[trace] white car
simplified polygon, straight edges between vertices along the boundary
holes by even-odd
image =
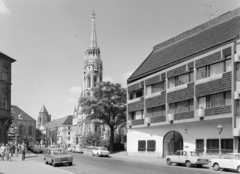
[[[202,158],[198,152],[193,151],[177,150],[174,155],[168,156],[166,156],[166,161],[167,165],[171,165],[173,163],[181,164],[185,164],[187,168],[188,167],[192,167],[190,166],[195,165],[198,167],[202,167],[203,165],[207,165],[209,162],[209,160],[205,158]]]
[[[94,156],[99,156],[97,157],[103,156],[107,156],[108,157],[110,153],[107,149],[108,148],[102,147],[98,147],[94,148],[94,150],[92,152],[93,157]]]
[[[219,159],[212,159],[211,161],[211,165],[215,171],[217,171],[221,169],[228,169],[237,170],[239,174],[240,172],[240,153],[230,153],[226,154],[223,158]]]
[[[77,153],[83,153],[83,149],[79,146],[76,146],[75,151]]]
[[[70,147],[68,147],[67,150],[69,152],[71,152],[72,148]]]

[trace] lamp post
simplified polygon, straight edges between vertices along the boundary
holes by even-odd
[[[16,157],[18,157],[18,153],[17,142],[17,131],[18,129],[15,125],[14,129],[15,137],[15,145],[16,143],[15,151]]]
[[[223,128],[220,124],[217,126],[217,128],[219,135],[219,156],[221,156],[221,135]]]

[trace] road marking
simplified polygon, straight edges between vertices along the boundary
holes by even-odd
[[[34,160],[31,161],[38,163],[47,167],[51,167],[50,168],[58,170],[69,174],[76,174],[65,170],[64,170],[57,168],[55,168],[53,167],[42,163]]]

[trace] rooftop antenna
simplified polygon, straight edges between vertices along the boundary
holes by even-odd
[[[204,12],[200,17],[206,17],[206,15],[209,19],[210,20],[213,18],[211,17],[216,17],[218,16],[214,14],[219,10],[212,10],[212,5],[207,4],[203,4],[206,6],[210,8]]]

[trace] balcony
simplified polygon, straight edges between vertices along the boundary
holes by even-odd
[[[156,95],[152,95],[146,96],[145,102],[146,108],[156,107],[157,106],[164,105],[166,102],[166,91],[162,91],[158,93],[153,93]]]
[[[128,106],[128,112],[131,112],[140,110],[144,109],[144,97],[138,98],[141,99],[133,103],[129,103]]]
[[[162,116],[152,117],[150,119],[150,123],[154,123],[165,122],[166,120],[166,115]]]
[[[144,123],[144,119],[139,119],[137,120],[132,120],[132,126],[141,125],[145,124]]]

